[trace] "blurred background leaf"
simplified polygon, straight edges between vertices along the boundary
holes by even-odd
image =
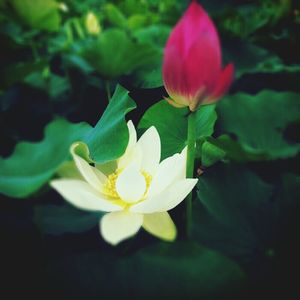
[[[1,171],[0,175],[1,181],[0,185],[1,193],[12,197],[21,198],[27,197],[35,192],[45,184],[51,178],[62,163],[70,157],[69,150],[70,145],[75,141],[82,139],[90,129],[89,125],[84,123],[78,124],[72,124],[62,119],[58,119],[49,124],[45,131],[45,136],[43,140],[37,143],[21,142],[17,145],[15,150],[11,156],[7,159],[1,158],[0,162],[1,166]]]
[[[205,172],[199,177],[198,190],[198,200],[202,205],[195,203],[194,230],[195,237],[201,242],[210,247],[220,249],[229,256],[239,260],[243,264],[249,266],[255,260],[258,255],[263,255],[272,240],[272,227],[275,221],[277,204],[272,199],[274,188],[272,185],[264,183],[259,177],[242,166],[234,165],[219,164]]]
[[[75,208],[68,204],[58,205],[49,204],[47,205],[37,205],[34,209],[34,220],[38,225],[40,229],[44,234],[53,235],[60,235],[68,233],[78,233],[86,231],[92,228],[99,223],[101,212],[94,213],[92,212],[84,212]]]
[[[300,111],[299,98],[299,94],[287,92],[277,93],[277,92],[265,90],[254,96],[240,93],[240,94],[226,96],[218,105],[217,108],[219,118],[218,121],[223,130],[223,133],[230,133],[235,134],[243,149],[254,154],[263,154],[267,155],[269,159],[283,158],[296,155],[300,149],[299,144],[285,139],[284,135],[284,131],[292,122],[299,121]]]
[[[58,9],[59,7],[57,2],[53,0],[34,0],[36,1],[28,0],[12,0],[11,4],[14,10],[14,11],[21,20],[23,22],[34,29],[44,30],[50,32],[54,31],[58,31],[60,26],[60,21],[61,21]]]
[[[129,73],[151,60],[152,56],[156,54],[154,50],[149,45],[145,45],[133,42],[126,33],[127,32],[117,29],[111,29],[100,34],[97,40],[89,42],[86,48],[85,47],[80,51],[82,56],[106,79],[112,79]]]
[[[156,243],[136,252],[121,256],[111,249],[97,250],[91,250],[81,254],[75,252],[51,262],[48,267],[54,290],[59,291],[68,297],[76,296],[80,298],[87,297],[95,300],[100,294],[104,297],[113,299],[130,294],[133,299],[138,299],[142,297],[146,299],[153,299],[159,290],[160,296],[175,299],[182,299],[185,295],[191,299],[195,299],[200,296],[209,299],[217,299],[220,295],[224,297],[236,295],[241,290],[245,277],[240,268],[230,260],[216,252],[201,246],[196,243],[185,243],[179,242],[174,244],[162,243]],[[78,274],[86,273],[87,269],[90,275],[79,279]],[[112,288],[111,282],[118,282],[118,288]],[[78,282],[76,286],[76,292],[72,287],[74,282]]]

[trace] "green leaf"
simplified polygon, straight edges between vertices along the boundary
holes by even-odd
[[[160,25],[154,25],[142,28],[134,32],[134,36],[142,43],[148,43],[150,47],[156,48],[156,55],[153,59],[153,62],[147,66],[138,70],[136,76],[136,85],[143,88],[153,88],[163,86],[162,71],[162,66],[163,52],[164,46],[171,30],[170,26]]]
[[[86,59],[88,63],[96,69],[104,78],[109,79],[117,78],[121,75],[128,74],[139,67],[149,64],[155,56],[157,51],[145,43],[134,42],[125,31],[118,29],[108,29],[98,36],[96,40],[88,42],[81,51],[81,55]]]
[[[11,197],[22,198],[27,197],[38,190],[51,178],[62,163],[69,158],[69,149],[71,144],[75,141],[82,139],[85,134],[90,130],[90,126],[86,123],[72,124],[61,118],[50,123],[45,130],[45,136],[43,140],[37,143],[29,142],[22,142],[18,143],[12,155],[8,159],[0,158],[0,192]]]
[[[185,147],[187,138],[187,119],[188,109],[186,108],[179,109],[174,107],[167,103],[167,101],[162,100],[148,109],[142,118],[139,124],[139,128],[144,129],[154,126],[156,127],[160,135],[162,144],[162,159],[175,153],[179,152]],[[203,137],[209,136],[213,133],[214,125],[216,120],[215,105],[206,105],[199,108],[196,113],[197,114],[196,118],[197,138],[199,139]]]
[[[58,10],[58,4],[53,0],[12,0],[12,5],[16,13],[25,24],[35,29],[43,30],[51,32],[53,31],[57,31],[60,29],[60,25],[61,19]]]
[[[147,27],[148,23],[149,23],[149,19],[147,15],[139,14],[135,14],[131,16],[130,16],[127,21],[127,27],[131,30],[133,31],[142,28]]]
[[[35,222],[39,227],[41,231],[45,234],[54,235],[60,235],[68,233],[77,233],[84,232],[91,229],[97,225],[102,214],[101,212],[86,212],[78,209],[66,204],[62,205],[50,205],[39,205],[34,207],[34,214],[33,218]]]
[[[87,143],[90,153],[90,157],[94,162],[103,163],[113,160],[121,156],[124,152],[128,143],[129,134],[127,126],[125,122],[125,115],[136,107],[135,103],[128,95],[128,91],[121,86],[117,86],[115,92],[112,97],[107,108],[101,118],[93,129],[89,133],[83,141]]]
[[[159,48],[162,52],[164,47],[172,28],[169,26],[164,25],[160,24],[157,24],[146,27],[145,27],[135,31],[133,34],[140,42],[152,44],[154,46],[158,48]]]
[[[239,266],[229,259],[218,253],[201,246],[196,243],[179,242],[170,244],[166,243],[158,243],[140,250],[135,253],[121,256],[111,249],[92,251],[76,254],[71,253],[53,261],[49,267],[51,282],[58,284],[64,279],[65,295],[75,294],[81,298],[94,299],[94,295],[101,295],[106,299],[116,299],[128,294],[133,299],[155,299],[158,294],[160,299],[215,299],[219,296],[225,297],[240,289],[245,277]],[[70,283],[74,280],[81,283],[75,286]],[[81,276],[88,270],[89,276]],[[118,288],[112,288],[116,282]],[[86,289],[87,284],[90,288]]]
[[[127,20],[123,13],[119,9],[117,6],[111,3],[106,3],[103,8],[104,16],[112,25],[122,28],[126,28],[127,24]]]
[[[33,73],[40,71],[45,68],[48,64],[48,62],[44,60],[42,60],[35,62],[31,62],[12,64],[5,68],[0,71],[1,84],[1,88],[8,88],[12,85],[17,82],[23,81],[25,77]]]
[[[282,158],[293,156],[300,150],[300,144],[290,143],[284,138],[283,134],[286,127],[291,123],[299,119],[300,109],[299,94],[288,92],[277,92],[265,90],[255,95],[251,95],[240,93],[233,95],[229,95],[219,103],[217,108],[218,116],[218,120],[221,128],[224,133],[231,133],[236,135],[243,149],[250,153],[257,154],[266,155],[269,159]]]
[[[222,149],[207,141],[204,141],[201,148],[201,163],[204,167],[208,167],[214,164],[218,161],[222,159],[226,154],[226,152]]]
[[[242,166],[236,165],[218,164],[205,171],[199,178],[197,189],[198,199],[201,203],[195,203],[193,222],[193,235],[196,240],[222,252],[232,257],[238,257],[242,263],[248,262],[255,258],[260,250],[265,248],[270,240],[277,204],[272,201],[272,195],[274,191],[273,186],[265,183],[257,176]]]
[[[239,40],[226,40],[223,46],[224,48],[223,52],[225,61],[234,62],[235,68],[236,69],[235,76],[238,78],[245,74],[252,73],[263,73],[296,72],[300,72],[300,66],[298,65],[291,66],[285,65],[279,57],[266,49],[259,47],[252,43],[246,42]]]
[[[227,135],[222,135],[217,138],[209,137],[206,138],[208,144],[213,146],[215,147],[224,153],[224,158],[237,162],[259,161],[265,160],[269,158],[267,154],[259,153],[255,153],[249,152],[243,148],[240,144],[232,139]]]
[[[58,76],[52,73],[45,75],[41,72],[33,72],[28,75],[24,80],[26,83],[38,89],[41,89],[46,91],[51,98],[57,98],[62,95],[66,94],[70,89],[70,84],[68,78]]]

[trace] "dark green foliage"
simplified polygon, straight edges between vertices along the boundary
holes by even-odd
[[[17,145],[12,155],[7,159],[1,158],[0,185],[1,192],[12,197],[22,198],[30,195],[44,185],[54,174],[62,163],[69,159],[69,148],[72,143],[83,138],[90,129],[89,125],[85,123],[77,124],[73,124],[61,119],[59,119],[49,124],[45,131],[45,136],[43,140],[37,143],[21,142]]]

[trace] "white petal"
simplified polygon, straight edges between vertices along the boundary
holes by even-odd
[[[118,160],[118,168],[124,168],[129,164],[132,159],[132,157],[135,157],[140,154],[138,154],[139,149],[136,149],[137,135],[133,122],[131,121],[132,120],[128,121],[127,125],[129,133],[129,138],[128,142],[127,147],[124,153]]]
[[[186,170],[185,169],[186,164],[184,155],[180,154],[176,154],[167,158],[160,163],[157,171],[155,175],[152,180],[151,184],[149,188],[148,197],[152,197],[162,192],[175,181],[180,179],[184,179]]]
[[[170,216],[167,212],[159,212],[161,213],[146,214],[144,215],[143,228],[151,234],[157,237],[167,241],[172,241],[176,238],[177,232],[176,227]]]
[[[116,183],[116,190],[121,199],[125,201],[125,202],[132,203],[136,202],[142,198],[145,193],[146,189],[146,182],[144,177],[141,172],[140,173],[139,166],[135,163],[131,163],[118,177]]]
[[[135,235],[141,227],[143,222],[143,215],[139,214],[131,213],[127,211],[121,211],[119,212],[115,212],[109,213],[103,216],[100,222],[100,231],[103,238],[110,244],[115,245],[122,241]]]
[[[188,194],[192,191],[198,180],[199,179],[186,179],[180,180],[174,183],[161,193],[153,197],[148,198],[144,201],[132,206],[129,210],[133,212],[146,213],[150,213],[167,211],[173,208],[183,201]]]
[[[161,144],[159,135],[155,127],[153,126],[152,126],[141,136],[137,143],[141,148],[142,154],[142,161],[141,168],[147,172],[148,173],[152,175],[155,173],[158,167],[160,161],[161,153]]]
[[[137,141],[137,134],[133,123],[130,119],[127,123],[127,125],[129,133],[129,139],[128,143],[127,148],[131,148],[134,147]]]
[[[93,187],[97,190],[100,191],[102,190],[103,184],[105,184],[107,177],[101,172],[94,167],[89,165],[89,163],[85,160],[79,156],[71,149],[71,153],[78,169],[85,180]]]
[[[174,179],[174,175],[177,173],[178,161],[179,154],[176,154],[172,156],[167,158],[160,163],[157,171],[151,182],[151,184],[149,188],[148,195],[149,198],[155,195],[160,193],[164,190],[172,183]]]
[[[139,167],[141,166],[142,156],[142,152],[140,146],[136,145],[134,147],[127,151],[125,153],[122,157],[118,159],[117,163],[118,167],[118,169],[123,169],[125,168],[134,161]]]
[[[56,191],[60,193],[63,198],[73,205],[80,209],[94,211],[102,211],[107,212],[123,210],[121,206],[116,205],[105,199],[105,196],[101,195],[98,191],[92,188],[89,184],[82,180],[66,179],[61,179],[57,180],[50,181],[50,184]]]

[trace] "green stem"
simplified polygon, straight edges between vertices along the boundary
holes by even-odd
[[[73,21],[74,27],[77,34],[80,39],[84,39],[85,38],[85,34],[79,21],[77,18],[74,18]]]
[[[65,26],[65,31],[67,38],[67,44],[69,47],[72,43],[73,45],[74,40],[72,26],[71,27],[71,22],[69,21],[68,20]]]
[[[105,86],[108,99],[109,103],[111,99],[111,98],[110,83],[107,79],[105,82]]]
[[[188,144],[187,153],[187,160],[186,177],[189,178],[193,178],[194,174],[194,170],[195,154],[196,150],[195,146],[196,140],[196,114],[193,112],[191,112],[188,117],[188,131],[187,136],[188,134],[187,140]],[[191,229],[192,217],[192,192],[187,196],[186,203],[186,237],[189,238]]]

